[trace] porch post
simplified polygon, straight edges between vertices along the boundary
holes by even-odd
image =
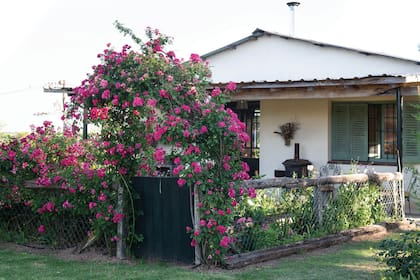
[[[402,109],[403,104],[402,103],[401,89],[399,86],[396,90],[396,95],[397,115],[397,164],[398,172],[402,172],[403,165],[402,160],[403,156],[402,149]]]

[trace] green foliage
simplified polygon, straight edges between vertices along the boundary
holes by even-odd
[[[83,141],[68,131],[64,133],[57,132],[50,122],[45,121],[42,127],[34,128],[32,132],[21,138],[2,143],[0,147],[0,208],[2,208],[0,229],[18,235],[23,234],[26,241],[35,242],[56,246],[73,244],[86,238],[91,234],[101,237],[107,237],[108,241],[115,236],[116,224],[121,215],[115,211],[116,200],[115,189],[111,187],[112,183],[112,177],[106,177],[106,170],[98,164],[97,157],[101,154],[100,150],[95,148],[95,141]],[[36,188],[26,188],[29,179]],[[78,236],[73,235],[76,225]]]
[[[384,220],[386,216],[383,206],[380,202],[381,198],[381,194],[378,186],[367,184],[360,185],[358,184],[346,184],[339,187],[336,198],[331,201],[324,210],[322,222],[322,230],[328,233],[334,233],[339,231],[358,227],[375,223]]]
[[[239,241],[237,251],[249,251],[257,249],[268,248],[301,240],[310,236],[316,234],[316,226],[314,221],[313,202],[313,188],[284,190],[278,189],[269,191],[265,190],[259,190],[255,199],[241,206],[240,216],[247,218],[238,219],[236,228],[236,237]]]
[[[406,166],[405,165],[403,175],[404,173],[404,181],[405,191],[407,195],[409,195],[410,199],[412,198],[416,198],[420,199],[420,173],[418,169],[414,166]]]
[[[290,230],[296,234],[303,235],[310,235],[314,231],[316,226],[315,222],[314,213],[314,198],[313,194],[315,189],[311,188],[297,189],[293,189],[283,192],[281,199],[281,203],[280,214],[290,218],[287,224],[290,228]]]
[[[325,208],[321,223],[317,223],[314,210],[318,201],[314,201],[314,188],[292,189],[258,190],[256,199],[242,205],[240,212],[241,218],[236,221],[240,225],[235,225],[235,236],[239,241],[236,248],[237,252],[267,248],[333,233],[343,230],[364,226],[384,220],[386,216],[381,200],[381,192],[377,186],[366,184],[361,185],[355,184],[347,184],[340,187],[335,197],[331,197]]]
[[[404,279],[420,279],[420,231],[412,231],[410,232],[405,232],[401,234],[400,238],[387,239],[381,242],[380,246],[380,250],[378,253],[379,259],[389,267],[389,271],[394,279],[398,279],[397,277]]]

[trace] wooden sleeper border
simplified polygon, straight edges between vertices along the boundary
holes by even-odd
[[[307,240],[285,245],[264,249],[254,251],[241,254],[234,255],[229,258],[226,263],[226,269],[235,269],[244,267],[250,265],[281,258],[295,254],[309,251],[321,248],[325,248],[346,242],[354,238],[366,235],[374,235],[381,234],[385,235],[387,231],[386,227],[381,225],[370,225],[354,229],[342,231],[337,234],[330,235],[323,237]]]

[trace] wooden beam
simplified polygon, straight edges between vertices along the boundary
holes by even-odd
[[[259,179],[244,181],[242,185],[247,188],[263,189],[280,187],[291,188],[303,188],[313,186],[317,186],[333,184],[354,183],[362,183],[370,181],[379,184],[386,181],[401,181],[403,177],[402,173],[398,172],[392,173],[380,173],[358,174],[339,175],[316,178],[298,178],[282,177],[267,179]]]
[[[233,97],[233,100],[257,100],[290,99],[321,99],[344,98],[358,98],[391,95],[395,94],[390,90],[394,89],[393,86],[387,85],[376,85],[374,86],[345,86],[323,87],[293,88],[282,89],[280,88],[258,89],[244,89],[240,88]]]
[[[420,96],[420,87],[416,86],[413,86],[409,87],[405,87],[401,88],[401,92],[402,96]]]
[[[295,88],[318,87],[345,86],[358,86],[381,85],[391,85],[394,87],[400,87],[417,85],[418,86],[420,85],[420,81],[417,79],[400,76],[368,76],[370,77],[358,78],[359,77],[343,79],[345,78],[333,79],[325,79],[319,80],[315,79],[311,80],[300,80],[278,81],[280,80],[272,81],[258,81],[240,82],[236,84],[239,89],[256,89],[279,88]],[[212,86],[217,86],[222,87],[226,86],[226,83],[213,83]]]

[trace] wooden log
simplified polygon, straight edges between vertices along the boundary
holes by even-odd
[[[25,183],[24,187],[26,188],[33,189],[49,189],[56,190],[61,189],[61,187],[57,185],[53,185],[49,186],[38,185],[36,182],[36,180],[26,180]]]
[[[117,224],[117,234],[118,238],[116,246],[116,257],[121,260],[125,259],[126,258],[125,253],[126,248],[125,239],[125,219],[120,219],[120,220]],[[117,211],[122,214],[124,214],[124,187],[121,183],[121,181],[117,181],[113,183],[113,185],[117,190]]]
[[[379,173],[359,174],[339,175],[329,176],[317,178],[297,178],[283,177],[266,179],[262,179],[248,180],[243,182],[243,186],[247,188],[263,189],[280,187],[287,188],[304,188],[312,186],[327,185],[335,184],[356,183],[363,183],[369,181],[375,183],[380,184],[386,181],[398,181],[402,180],[403,176],[400,172],[395,172],[393,173]]]
[[[235,255],[229,258],[226,263],[226,269],[232,269],[241,268],[249,265],[263,262],[276,259],[287,256],[320,248],[324,248],[343,243],[350,240],[355,237],[370,234],[386,233],[387,231],[384,226],[375,225],[371,225],[341,232],[337,234],[294,243],[250,252],[242,254]]]
[[[199,187],[195,184],[193,191],[194,191],[193,220],[194,231],[199,231],[200,229],[200,209],[199,205],[200,201],[200,191]],[[194,264],[199,266],[202,262],[202,254],[201,245],[197,244],[194,249]]]
[[[394,173],[388,172],[390,173],[369,173],[369,181],[374,182],[372,183],[382,184],[383,182],[390,181],[399,181],[403,180],[403,174],[400,172],[392,172]]]

